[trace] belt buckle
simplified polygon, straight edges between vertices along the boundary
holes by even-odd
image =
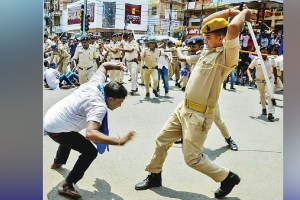
[[[211,107],[205,106],[204,113],[205,114],[209,114],[210,108]]]

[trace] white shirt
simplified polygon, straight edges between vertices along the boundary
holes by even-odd
[[[276,66],[278,70],[283,71],[283,55],[279,55],[281,56],[277,56],[275,59]]]
[[[49,68],[45,70],[43,74],[44,80],[45,78],[47,83],[49,87],[49,88],[55,90],[55,89],[59,89],[59,82],[58,78],[60,75],[58,71],[58,70],[51,68]]]
[[[161,69],[163,68],[163,66],[167,68],[168,70],[168,66],[169,60],[165,57],[166,56],[162,54],[164,54],[164,50],[163,48],[160,48],[161,52],[161,54],[158,60],[158,68]],[[172,58],[172,53],[170,52],[165,52],[168,56],[170,58]]]
[[[85,128],[88,121],[95,121],[101,124],[104,117],[107,111],[107,106],[104,97],[102,93],[97,87],[98,84],[104,84],[106,76],[99,70],[93,75],[90,81],[82,85],[76,90],[68,96],[57,103],[48,110],[44,118],[44,127],[45,131],[53,133],[71,132],[72,131],[78,132]]]
[[[257,57],[255,58],[254,58],[249,66],[250,69],[254,69],[252,68],[256,67],[256,75],[257,79],[264,80],[266,80],[265,79],[262,68],[260,59]],[[268,77],[273,77],[273,67],[275,67],[275,61],[273,57],[268,57],[265,61],[264,59],[264,63]]]
[[[125,59],[129,61],[134,60],[132,59],[138,58],[138,44],[133,40],[130,42],[125,42],[124,49],[129,50],[134,49],[134,51],[132,52],[125,52]]]

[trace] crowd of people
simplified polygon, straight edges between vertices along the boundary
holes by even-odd
[[[103,143],[105,150],[110,145],[123,145],[134,137],[136,131],[130,131],[122,137],[113,137],[108,135],[107,110],[113,110],[121,106],[127,94],[124,84],[124,74],[128,73],[130,77],[130,95],[134,95],[139,92],[139,85],[145,86],[145,98],[150,98],[150,87],[155,97],[170,95],[170,83],[184,91],[184,101],[179,104],[160,132],[156,140],[156,147],[152,159],[145,169],[150,173],[144,181],[136,184],[135,189],[140,190],[161,186],[161,174],[163,163],[167,155],[167,151],[175,141],[183,143],[184,158],[187,165],[221,183],[220,187],[215,193],[216,198],[225,197],[240,181],[240,177],[226,168],[219,166],[211,161],[203,152],[203,146],[212,123],[216,123],[230,149],[237,151],[238,147],[231,137],[224,123],[221,119],[218,100],[222,85],[226,90],[226,84],[230,79],[230,89],[235,91],[234,84],[248,85],[253,88],[255,81],[259,91],[262,114],[268,116],[268,121],[274,121],[274,115],[276,102],[271,94],[275,91],[282,90],[283,74],[283,55],[279,53],[282,42],[282,36],[275,31],[268,33],[264,32],[261,37],[257,36],[263,60],[255,56],[253,42],[247,30],[243,30],[245,21],[250,21],[251,11],[245,6],[241,12],[237,7],[217,12],[204,19],[201,31],[202,35],[192,37],[183,41],[173,42],[169,40],[157,41],[154,36],[142,40],[134,40],[134,33],[114,33],[110,39],[100,39],[93,35],[84,35],[77,39],[71,39],[64,36],[52,41],[45,33],[44,38],[44,86],[53,89],[67,89],[73,87],[80,86],[69,96],[60,101],[48,110],[44,119],[44,129],[53,140],[60,144],[51,169],[57,169],[66,163],[71,149],[79,151],[81,155],[65,180],[58,193],[77,198],[81,196],[73,187],[83,176],[88,167],[96,157],[98,152],[103,154]],[[85,137],[77,132],[86,129]],[[263,71],[262,61],[266,69],[267,78]],[[268,91],[267,83],[270,83],[272,91]],[[91,142],[97,143],[97,150]],[[230,22],[225,19],[232,18]],[[268,101],[268,111],[266,107]]]

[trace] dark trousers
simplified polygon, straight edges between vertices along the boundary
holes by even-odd
[[[66,163],[70,153],[71,149],[72,149],[81,153],[73,168],[68,175],[66,179],[67,182],[76,184],[83,176],[85,172],[93,161],[97,156],[98,152],[94,145],[88,140],[83,136],[77,132],[66,132],[62,133],[48,133],[49,136],[56,142],[60,144],[55,157],[54,162],[56,164],[64,164]]]

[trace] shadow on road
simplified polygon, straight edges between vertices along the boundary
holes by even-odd
[[[266,125],[270,123],[274,123],[272,122],[270,122],[267,117],[268,116],[262,115],[260,115],[256,117],[254,116],[249,116],[251,119],[261,122],[264,124],[266,124]],[[279,120],[279,118],[275,118],[274,121],[274,122],[278,122]],[[264,123],[267,122],[269,123]]]
[[[211,200],[216,198],[210,198],[207,196],[200,194],[190,192],[178,191],[162,186],[162,187],[155,188],[149,189],[161,196],[171,198],[185,200]],[[235,200],[240,200],[239,198],[235,197],[228,197],[222,199]]]
[[[174,102],[170,100],[171,98],[172,97],[167,97],[161,98],[163,97],[156,98],[152,98],[146,97],[143,99],[138,101],[141,102],[139,103],[148,102],[158,104],[160,104],[162,102],[167,102],[172,103]]]
[[[81,189],[80,189],[76,186],[75,185],[75,189],[79,192],[82,197],[81,199],[97,200],[101,199],[102,200],[124,200],[123,198],[118,195],[111,192],[111,186],[104,180],[98,179],[98,178],[94,181],[96,182],[92,185],[98,190],[93,192]],[[47,195],[48,199],[51,200],[66,200],[70,198],[68,198],[58,194],[58,188],[61,187],[63,181],[62,181],[50,191]]]
[[[225,152],[229,150],[230,149],[226,146],[222,146],[224,147],[221,147],[217,149],[213,150],[206,148],[205,147],[203,153],[207,155],[210,159],[211,160],[213,161],[214,160],[218,157]]]

